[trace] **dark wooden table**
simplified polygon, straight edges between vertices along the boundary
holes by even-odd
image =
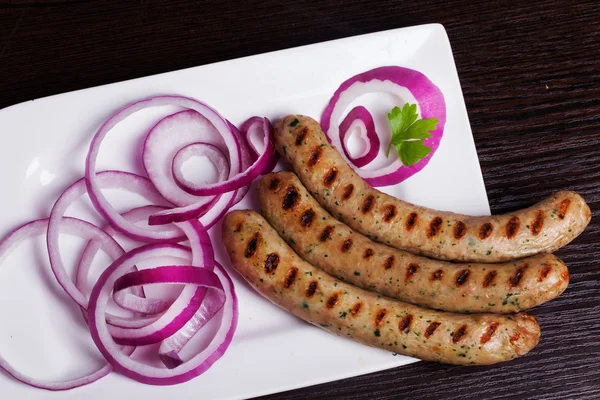
[[[559,189],[577,189],[590,203],[595,216],[585,233],[558,254],[570,267],[572,279],[569,288],[559,299],[533,310],[542,325],[542,343],[528,356],[494,367],[455,367],[423,362],[382,372],[275,395],[268,399],[340,398],[351,399],[534,398],[553,399],[600,399],[600,162],[600,5],[597,0],[455,1],[268,1],[210,2],[165,0],[137,2],[23,1],[0,1],[0,107],[57,93],[264,52],[382,30],[434,22],[445,25],[452,44],[492,210],[497,213],[524,207]]]

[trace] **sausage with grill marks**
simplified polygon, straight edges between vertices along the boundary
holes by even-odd
[[[222,227],[222,238],[233,267],[262,295],[280,307],[309,322],[340,336],[349,338],[368,345],[426,360],[455,364],[491,364],[509,360],[528,352],[538,343],[540,335],[539,326],[535,318],[522,312],[513,316],[492,314],[457,314],[431,310],[381,296],[338,280],[303,260],[291,249],[262,216],[252,211],[232,211],[225,217]]]
[[[505,215],[477,217],[438,211],[405,202],[372,188],[349,166],[337,150],[329,144],[318,123],[310,117],[290,114],[276,124],[274,136],[276,147],[281,156],[288,161],[302,182],[313,195],[331,214],[359,232],[379,241],[400,249],[444,260],[475,262],[498,262],[548,252],[552,252],[570,242],[584,230],[591,218],[591,211],[582,197],[575,192],[561,191],[529,208]]]
[[[551,254],[540,255],[517,261],[491,265],[478,263],[466,264],[452,263],[430,259],[374,242],[335,219],[309,194],[295,174],[288,171],[268,174],[257,183],[257,191],[262,213],[279,234],[302,258],[328,273],[354,285],[411,303],[447,311],[512,313],[530,308],[555,298],[565,290],[569,282],[569,272],[563,262]],[[287,202],[291,195],[294,199],[293,203]]]

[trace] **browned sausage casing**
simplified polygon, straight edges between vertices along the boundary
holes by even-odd
[[[530,308],[555,298],[565,290],[569,282],[569,273],[564,263],[551,254],[540,255],[517,261],[502,264],[452,263],[430,259],[374,242],[338,221],[325,211],[292,172],[279,172],[266,175],[256,186],[262,213],[279,234],[302,258],[330,274],[360,287],[415,304],[448,311],[467,312],[488,312],[511,313]]]
[[[331,214],[357,231],[370,237],[374,240],[415,253],[446,260],[474,262],[498,262],[553,251],[565,245],[582,232],[590,221],[591,215],[590,209],[582,197],[574,192],[564,191],[556,193],[532,207],[509,214],[494,216],[469,216],[447,212],[442,212],[408,203],[374,189],[357,175],[334,147],[329,144],[318,123],[309,116],[289,115],[276,124],[274,139],[278,151],[290,164],[304,185]]]
[[[365,344],[426,360],[455,364],[491,364],[512,359],[528,352],[539,342],[540,333],[536,319],[523,313],[512,316],[492,314],[457,314],[431,310],[381,296],[338,280],[303,260],[291,249],[262,216],[252,211],[232,211],[225,217],[222,228],[222,238],[233,266],[259,293],[280,307],[305,320],[340,336],[347,337]]]

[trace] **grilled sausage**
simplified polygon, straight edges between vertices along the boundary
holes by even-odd
[[[338,280],[303,260],[283,241],[263,217],[252,211],[232,211],[225,217],[222,227],[222,239],[233,266],[259,293],[280,307],[305,320],[340,336],[349,338],[368,345],[426,360],[455,364],[491,364],[512,359],[528,352],[538,343],[540,335],[539,327],[535,318],[524,313],[508,316],[493,314],[456,314],[431,310],[384,297]]]
[[[495,216],[470,216],[438,211],[405,202],[372,188],[349,166],[334,147],[330,145],[317,122],[310,117],[289,115],[276,124],[274,139],[278,151],[290,164],[304,185],[331,214],[359,232],[379,241],[400,249],[440,259],[471,262],[498,262],[553,251],[570,242],[584,230],[591,218],[591,212],[583,198],[574,192],[564,191],[556,193],[532,207],[508,214]]]
[[[256,186],[262,213],[285,241],[305,260],[335,277],[363,288],[408,302],[441,310],[463,312],[487,312],[510,313],[533,307],[555,298],[565,290],[569,282],[569,273],[564,263],[551,254],[540,255],[522,260],[500,264],[458,264],[430,259],[374,242],[351,229],[328,214],[308,192],[292,172],[279,172],[266,175]]]

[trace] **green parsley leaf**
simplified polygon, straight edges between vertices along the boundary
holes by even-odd
[[[438,120],[434,118],[430,118],[428,119],[421,119],[416,121],[404,131],[403,136],[409,139],[423,139],[430,138],[432,135],[428,132],[435,130]]]
[[[432,149],[424,144],[423,140],[418,140],[414,141],[406,141],[402,143],[398,150],[401,159],[404,165],[409,166],[415,164],[430,153]]]
[[[389,122],[392,128],[392,137],[386,154],[389,158],[389,152],[392,146],[395,147],[403,164],[407,166],[413,165],[429,154],[432,149],[424,145],[424,140],[432,136],[430,132],[434,130],[438,122],[437,118],[418,119],[418,116],[416,104],[412,104],[406,103],[401,110],[399,107],[394,107],[388,115]]]
[[[406,103],[401,110],[399,107],[394,107],[388,115],[392,128],[393,132],[401,132],[406,130],[410,125],[414,123],[418,116],[416,112],[416,104],[412,105],[408,103]]]

